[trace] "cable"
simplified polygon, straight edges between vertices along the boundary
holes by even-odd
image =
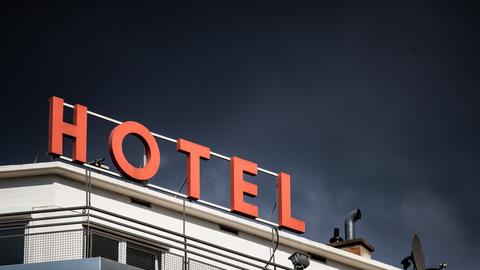
[[[272,237],[274,233],[275,235],[276,233],[276,243],[271,256],[270,257],[269,261],[266,264],[263,269],[266,270],[268,266],[271,262],[274,257],[274,256],[279,244],[279,233],[277,228],[273,227],[272,228]]]
[[[33,163],[37,163],[40,155],[43,150],[45,147],[48,141],[48,138],[47,138],[42,145],[34,159]]]
[[[180,193],[184,187],[185,184],[187,179],[187,176],[185,176],[177,192],[178,193]],[[179,197],[178,196],[178,195],[179,194],[175,195],[175,198]]]
[[[279,244],[279,233],[277,228],[276,227],[272,227],[272,242],[273,240],[274,234],[276,234],[276,241],[275,246],[268,262],[264,267],[263,269],[265,270],[274,258],[274,256]],[[277,192],[275,192],[275,201],[271,211],[267,219],[268,221],[272,217],[273,213],[276,208],[278,204],[278,182],[276,180],[275,185],[275,189]],[[274,269],[276,269],[276,266],[274,266]]]
[[[277,202],[275,202],[273,207],[272,208],[271,212],[270,213],[267,218],[268,221],[269,219],[269,222],[273,214],[275,209],[276,209],[277,205]]]

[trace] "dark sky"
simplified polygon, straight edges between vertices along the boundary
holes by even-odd
[[[0,9],[1,33],[0,78],[2,121],[0,164],[31,163],[39,150],[41,162],[48,160],[42,147],[47,135],[49,97],[56,94],[71,103],[84,104],[94,111],[122,120],[136,120],[156,132],[176,138],[181,137],[200,143],[228,156],[237,155],[274,171],[284,171],[292,175],[294,215],[307,221],[307,238],[327,243],[334,227],[342,227],[346,213],[359,206],[364,217],[358,222],[357,233],[376,247],[374,258],[400,267],[400,260],[408,254],[413,233],[418,233],[422,240],[428,266],[433,267],[444,261],[453,269],[478,269],[480,164],[480,92],[480,8],[477,1],[399,1],[395,3],[357,1],[326,3],[292,1],[288,3],[251,1],[200,1],[163,4],[159,2],[95,3],[76,2],[16,1],[14,6],[2,2]],[[213,159],[202,163],[202,198],[228,206],[228,162]],[[162,165],[153,183],[177,190],[184,175],[184,155],[175,152],[173,144],[161,142]],[[106,155],[108,135],[113,125],[90,118],[88,159]],[[273,178],[265,175],[247,178],[260,186],[260,196],[252,201],[260,206],[260,216],[267,217],[273,204]],[[131,137],[126,143],[131,158],[141,160],[141,144]]]

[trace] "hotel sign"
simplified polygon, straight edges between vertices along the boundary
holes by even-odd
[[[138,122],[128,121],[119,124],[111,131],[108,141],[110,155],[115,166],[125,177],[135,181],[147,181],[154,177],[159,169],[161,159],[160,150],[156,140],[148,128]],[[72,152],[72,160],[83,164],[87,162],[87,129],[88,125],[87,118],[87,107],[77,104],[73,106],[73,123],[64,122],[64,100],[54,96],[50,98],[48,153],[57,157],[63,155],[63,136],[73,139]],[[258,167],[256,163],[234,156],[230,160],[230,205],[231,211],[252,218],[258,218],[258,206],[244,201],[244,196],[256,197],[258,193],[257,185],[245,180],[243,176],[247,174],[254,176],[258,174]],[[176,147],[178,152],[185,154],[187,166],[187,197],[193,200],[197,200],[201,197],[200,184],[200,170],[201,160],[209,160],[211,152],[209,147],[180,138],[176,140]],[[305,222],[292,217],[291,208],[290,176],[286,173],[280,171],[277,175],[278,217],[278,223],[280,227],[299,233],[305,233]],[[146,163],[141,167],[137,167],[131,164],[125,156],[122,145],[124,140],[129,135],[135,136],[144,144],[146,156]]]

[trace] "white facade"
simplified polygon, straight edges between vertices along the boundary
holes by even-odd
[[[183,256],[184,239],[171,233],[152,229],[148,224],[197,239],[267,261],[271,256],[273,248],[272,235],[273,231],[270,226],[214,208],[200,202],[193,202],[151,188],[103,174],[91,171],[90,181],[91,185],[91,206],[141,222],[141,224],[98,211],[77,209],[57,212],[35,213],[22,218],[37,218],[28,222],[27,234],[41,238],[41,234],[50,230],[63,231],[72,239],[71,250],[57,250],[55,242],[41,243],[43,239],[25,240],[25,250],[24,263],[40,262],[46,260],[61,260],[82,257],[84,253],[83,242],[83,227],[89,226],[119,237],[119,253],[126,251],[126,243],[120,239],[138,237],[144,242],[150,242],[159,250]],[[86,187],[86,169],[75,165],[57,161],[53,162],[20,165],[0,166],[0,214],[85,206],[87,198]],[[398,268],[295,235],[284,231],[280,231],[278,248],[273,256],[276,263],[293,269],[288,257],[296,251],[325,258],[324,262],[311,259],[309,269],[378,269],[393,270]],[[255,261],[235,254],[228,254],[218,249],[212,252],[189,246],[187,250],[188,257],[224,269],[236,269],[228,264],[234,264],[246,269],[257,269],[241,262]],[[58,222],[60,220],[40,218],[53,215],[71,216],[62,220],[63,224],[53,227],[35,227],[35,225]],[[188,244],[212,249],[201,243],[187,240]],[[163,260],[159,252],[157,260]],[[100,218],[108,216],[108,220]],[[206,257],[199,256],[206,253]]]

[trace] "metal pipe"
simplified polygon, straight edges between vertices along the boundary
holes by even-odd
[[[89,214],[92,218],[96,218],[102,220],[131,229],[158,237],[179,244],[184,244],[183,240],[179,239],[176,239],[147,230],[141,228],[136,226],[126,224],[116,221],[109,219],[109,218],[93,214]],[[184,237],[188,240],[191,240],[205,246],[212,247],[224,251],[252,260],[262,263],[268,263],[268,261],[246,254],[228,248],[223,246],[218,245],[189,236],[185,235]],[[249,263],[240,259],[232,257],[228,255],[212,250],[206,248],[192,243],[188,243],[189,248],[190,247],[208,252],[212,254],[222,256],[229,259],[236,260],[243,263],[247,264]],[[139,221],[132,221],[132,222],[161,231],[171,234],[178,237],[183,237],[183,235],[179,233],[173,231]],[[98,211],[116,217],[130,221],[130,218],[122,216],[112,212],[105,210],[92,207],[92,210]],[[271,263],[270,261],[270,265],[287,270],[291,270],[292,269],[279,264]],[[97,226],[106,226],[99,223],[92,221],[91,223]],[[171,246],[173,248],[178,250],[185,251],[183,248]],[[257,265],[251,264],[251,265],[259,268],[263,268]],[[195,254],[194,252],[188,251],[190,253]]]
[[[355,222],[361,218],[361,212],[359,208],[352,210],[348,215],[345,220],[345,240],[350,240],[355,238]]]
[[[87,114],[91,115],[104,120],[120,125],[123,122],[100,114],[94,112],[89,110],[87,110]],[[159,134],[154,132],[150,132],[154,137],[173,143],[177,143],[177,140],[173,138]],[[230,157],[212,151],[209,153],[213,156],[229,161]],[[269,170],[259,167],[258,166],[258,171],[277,177],[279,175],[278,174]],[[64,106],[70,108],[74,109],[74,105],[64,102]]]
[[[164,243],[160,244],[181,251],[187,252],[188,247],[188,253],[219,262],[232,267],[237,264],[228,262],[227,260],[261,269],[264,267],[257,263],[263,264],[267,263],[277,269],[292,270],[291,268],[250,255],[202,240],[163,228],[118,214],[91,206],[89,207],[82,206],[76,207],[48,209],[2,214],[4,216],[14,216],[27,213],[31,214],[66,211],[87,209],[108,215],[108,217],[90,213],[90,217],[94,219],[90,221],[90,225],[108,230],[113,227],[95,221],[95,219],[101,220],[133,230],[163,239],[175,243],[174,245]],[[83,225],[87,225],[86,220],[78,220],[78,221],[47,224],[42,224],[18,227],[19,228],[36,228],[60,226],[79,224]],[[88,215],[85,213],[79,213],[77,214],[59,215],[48,217],[32,218],[28,221],[69,218],[84,217]],[[172,237],[158,233],[146,228],[154,229],[178,237],[183,237],[188,240],[187,246],[176,246],[176,244],[185,245],[184,239],[176,239]],[[132,225],[112,219],[111,217],[134,223]],[[211,255],[222,257],[222,259],[213,258]],[[145,230],[137,225],[139,225],[146,226]],[[11,235],[0,237],[1,238],[13,237]],[[247,269],[243,267],[237,266],[238,269]],[[135,235],[136,238],[142,238],[141,236]],[[71,231],[82,231],[75,229]],[[152,238],[147,241],[154,241]],[[87,244],[92,244],[89,240]],[[25,235],[20,233],[18,236]],[[198,249],[200,252],[193,251]],[[56,231],[46,233],[55,233]],[[41,232],[40,235],[46,232]],[[191,243],[195,242],[199,244]]]
[[[80,213],[81,214],[77,214],[58,216],[50,216],[38,218],[19,219],[15,219],[13,222],[15,223],[27,222],[32,221],[53,220],[54,219],[65,219],[70,218],[81,217],[85,216],[84,214]],[[13,220],[7,220],[5,221],[0,221],[0,231],[3,230],[8,230],[12,229],[12,226],[8,227],[6,226],[2,226],[2,224],[7,224],[12,223],[12,221]],[[25,228],[25,226],[16,226],[19,228]]]
[[[229,255],[213,250],[211,250],[202,246],[190,243],[188,243],[188,247],[196,249],[207,252],[210,254],[216,255],[225,258],[248,265],[258,268],[263,269],[263,267],[258,265],[233,256]],[[102,220],[110,222],[114,224],[123,226],[124,228],[134,229],[140,232],[152,235],[175,243],[182,244],[184,240],[179,240],[166,236],[161,235],[156,233],[129,225],[123,224],[117,221],[109,220],[106,218],[92,214],[91,216]],[[204,242],[196,241],[202,244],[212,247],[217,248],[223,251],[226,251],[245,258],[262,263],[267,263],[267,261],[262,259],[258,258],[236,251],[230,250],[226,248],[222,248],[213,244],[207,244]],[[190,250],[188,250],[189,254],[197,255],[211,260],[218,261],[211,256],[203,253],[205,252],[200,253]],[[179,246],[170,245],[170,244],[163,243],[161,244],[177,250],[186,252],[186,249]],[[285,266],[270,262],[270,265],[286,270],[294,270],[290,268]],[[96,226],[101,227],[105,229],[111,229],[111,227],[92,221],[91,223]],[[220,262],[231,266],[235,265],[229,264],[224,260],[221,260],[217,262]],[[142,239],[152,241],[152,239],[144,238]],[[135,236],[137,238],[141,238],[143,237]],[[238,268],[240,266],[235,266]]]
[[[43,209],[37,210],[39,209],[34,210],[17,212],[12,212],[4,213],[0,214],[0,217],[7,217],[14,216],[29,215],[43,213],[55,212],[66,211],[81,210],[85,208],[85,206],[75,206],[75,207],[55,208]]]

